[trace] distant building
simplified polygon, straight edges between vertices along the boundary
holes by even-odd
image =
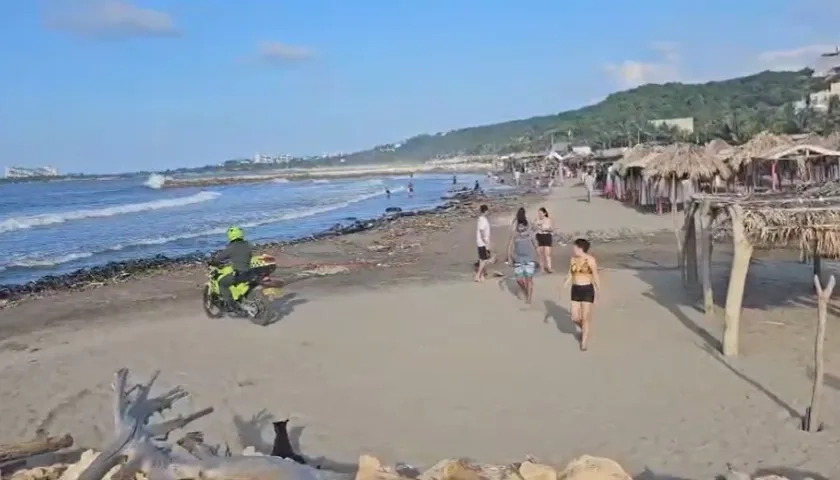
[[[60,175],[56,168],[47,166],[31,168],[11,166],[5,168],[5,178],[11,179],[18,178],[49,177],[55,177]]]
[[[649,123],[655,127],[667,126],[681,130],[688,133],[694,133],[695,127],[695,121],[693,117],[685,117],[681,118],[659,119],[649,121]]]
[[[827,111],[831,97],[840,97],[840,82],[835,82],[830,84],[829,89],[816,92],[809,95],[809,99],[811,108],[818,111]],[[805,100],[801,100],[794,103],[794,108],[797,110],[801,110],[805,108],[806,104]]]
[[[593,154],[592,150],[590,146],[572,146],[571,149],[572,153],[579,156],[590,156]]]

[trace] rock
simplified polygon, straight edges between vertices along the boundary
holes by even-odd
[[[358,460],[358,469],[354,480],[395,480],[401,478],[395,471],[385,466],[375,457],[368,455],[361,455]]]
[[[402,209],[399,207],[387,207],[385,210],[385,212],[390,213],[395,213],[402,212]]]
[[[555,469],[549,466],[528,461],[521,463],[519,469],[519,473],[524,480],[557,480],[557,473]]]
[[[558,476],[558,480],[633,480],[631,476],[625,472],[621,466],[616,462],[610,459],[601,457],[593,457],[586,454],[571,461]]]

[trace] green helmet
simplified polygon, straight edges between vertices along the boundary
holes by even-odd
[[[227,237],[230,242],[237,240],[244,240],[245,236],[243,231],[240,227],[236,226],[231,226],[227,231]]]

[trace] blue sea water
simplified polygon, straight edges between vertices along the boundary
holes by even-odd
[[[276,181],[258,184],[166,189],[151,188],[142,178],[123,180],[85,180],[0,185],[0,284],[24,283],[46,275],[60,274],[107,263],[163,254],[173,256],[216,250],[225,244],[224,232],[229,225],[238,224],[244,228],[249,239],[257,243],[294,239],[320,232],[338,223],[350,223],[349,218],[365,219],[382,215],[387,207],[401,207],[404,211],[430,209],[444,202],[441,198],[453,187],[451,174],[414,175],[414,195],[407,193],[408,176],[326,180]],[[472,186],[477,179],[484,186],[484,177],[480,175],[458,175],[459,186]],[[391,198],[386,197],[385,188],[392,190]]]

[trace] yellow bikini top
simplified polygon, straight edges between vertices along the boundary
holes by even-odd
[[[588,262],[585,258],[572,258],[570,261],[570,273],[575,274],[580,274],[591,275],[593,272],[591,267]]]

